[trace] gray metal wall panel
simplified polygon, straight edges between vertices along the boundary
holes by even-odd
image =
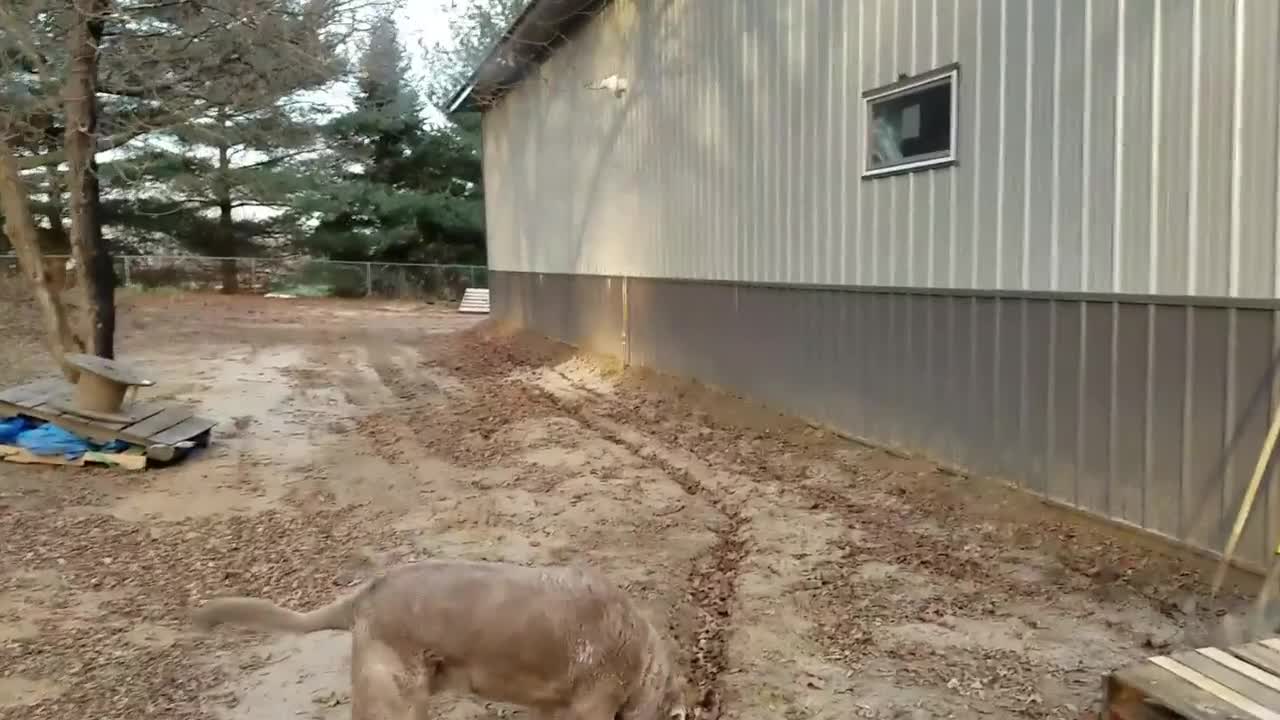
[[[1150,478],[1146,475],[1147,454],[1146,441],[1149,418],[1148,375],[1150,368],[1148,361],[1150,306],[1117,304],[1116,309],[1112,372],[1114,381],[1113,405],[1114,411],[1111,432],[1111,459],[1113,463],[1111,510],[1113,516],[1137,526],[1146,524],[1146,495]]]
[[[697,379],[881,442],[927,451],[935,457],[978,473],[998,475],[1050,498],[1212,550],[1222,546],[1271,419],[1278,341],[1276,311],[1118,303],[817,290],[735,284],[494,272],[492,282],[495,319],[524,326],[597,351],[621,353],[622,284],[626,282],[632,363]],[[1241,558],[1264,565],[1280,537],[1274,486],[1261,495],[1240,547]]]
[[[1047,479],[1050,467],[1053,425],[1051,419],[1052,364],[1049,355],[1052,345],[1052,321],[1053,305],[1052,301],[1032,300],[1024,303],[1025,318],[1023,327],[1024,337],[1025,392],[1024,397],[1024,430],[1026,434],[1026,457],[1023,462],[1024,472],[1019,478],[1029,490],[1044,495],[1048,494]]]
[[[1152,312],[1148,350],[1151,370],[1149,387],[1152,391],[1148,401],[1147,484],[1144,526],[1174,537],[1186,537],[1183,522],[1184,495],[1182,491],[1185,459],[1184,446],[1171,443],[1170,438],[1181,440],[1187,436],[1186,396],[1191,367],[1187,344],[1190,310],[1182,307],[1157,307]]]
[[[1078,442],[1076,503],[1083,507],[1094,508],[1105,514],[1113,515],[1111,466],[1114,389],[1112,383],[1114,306],[1109,303],[1081,303],[1082,344],[1079,350],[1082,372],[1079,403],[1080,421]]]
[[[1082,333],[1082,304],[1056,301],[1051,306],[1050,325],[1051,331],[1049,356],[1050,378],[1049,422],[1050,426],[1050,462],[1047,476],[1045,480],[1046,496],[1070,504],[1077,503],[1077,480],[1079,460],[1083,444],[1081,427],[1083,416],[1080,407],[1084,364],[1080,356]]]
[[[1230,322],[1228,348],[1231,365],[1229,375],[1226,445],[1229,459],[1224,498],[1227,511],[1239,507],[1255,466],[1257,449],[1262,446],[1271,416],[1271,389],[1273,368],[1276,358],[1272,349],[1275,343],[1273,313],[1263,311],[1235,310],[1228,313]],[[1254,513],[1250,516],[1241,539],[1243,552],[1264,557],[1275,549],[1267,543],[1269,537],[1266,510],[1269,506],[1267,494],[1275,492],[1276,485],[1270,482],[1256,500]]]
[[[1183,482],[1183,526],[1189,540],[1203,546],[1220,544],[1222,536],[1214,520],[1231,509],[1223,507],[1225,491],[1223,477],[1228,459],[1222,443],[1227,429],[1226,418],[1228,311],[1197,309],[1192,310],[1189,327],[1193,341],[1189,376],[1193,378],[1186,407],[1185,444],[1186,461]]]
[[[1027,477],[1028,472],[1024,460],[1027,456],[1025,443],[1024,393],[1028,392],[1023,382],[1024,338],[1022,302],[999,302],[995,311],[996,333],[993,386],[995,391],[993,420],[992,462],[991,473],[1000,477],[1014,479]]]

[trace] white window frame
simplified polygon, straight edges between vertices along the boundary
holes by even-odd
[[[952,64],[913,77],[905,78],[890,85],[866,91],[863,95],[864,127],[862,161],[862,178],[869,179],[955,165],[957,161],[959,90],[959,64]],[[950,114],[950,135],[948,149],[944,155],[904,161],[896,164],[874,168],[870,168],[873,121],[873,106],[878,103],[908,95],[926,88],[949,84],[951,93]]]

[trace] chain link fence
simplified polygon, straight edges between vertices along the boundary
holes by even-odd
[[[166,288],[197,292],[202,291],[308,297],[384,298],[457,301],[467,287],[488,288],[487,268],[483,266],[331,261],[300,257],[278,258],[231,258],[177,255],[129,255],[113,257],[117,286],[147,289]],[[16,257],[0,254],[0,275],[16,278],[20,274]],[[46,255],[49,262],[65,263],[67,256]]]

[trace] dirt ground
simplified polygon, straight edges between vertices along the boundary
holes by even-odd
[[[219,421],[212,448],[177,466],[141,473],[0,466],[0,718],[348,718],[348,636],[332,633],[282,639],[232,632],[198,635],[183,622],[185,609],[217,593],[259,594],[299,607],[316,606],[387,565],[426,556],[593,563],[628,587],[672,634],[704,695],[708,718],[1092,718],[1104,674],[1130,660],[1199,641],[1214,623],[1213,611],[1183,603],[1197,581],[1189,563],[1000,487],[946,474],[925,461],[901,459],[689,383],[610,367],[546,342],[502,335],[442,306],[149,294],[128,298],[121,313],[121,353],[147,367],[161,384],[151,394],[188,400]],[[0,383],[16,383],[43,363],[28,305],[7,298],[1,316]],[[443,719],[520,717],[519,711],[464,699],[441,698]]]

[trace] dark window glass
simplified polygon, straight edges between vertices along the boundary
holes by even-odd
[[[870,100],[867,171],[872,172],[921,163],[923,167],[948,161],[952,158],[952,118],[953,84],[951,76],[940,80],[895,94]]]

